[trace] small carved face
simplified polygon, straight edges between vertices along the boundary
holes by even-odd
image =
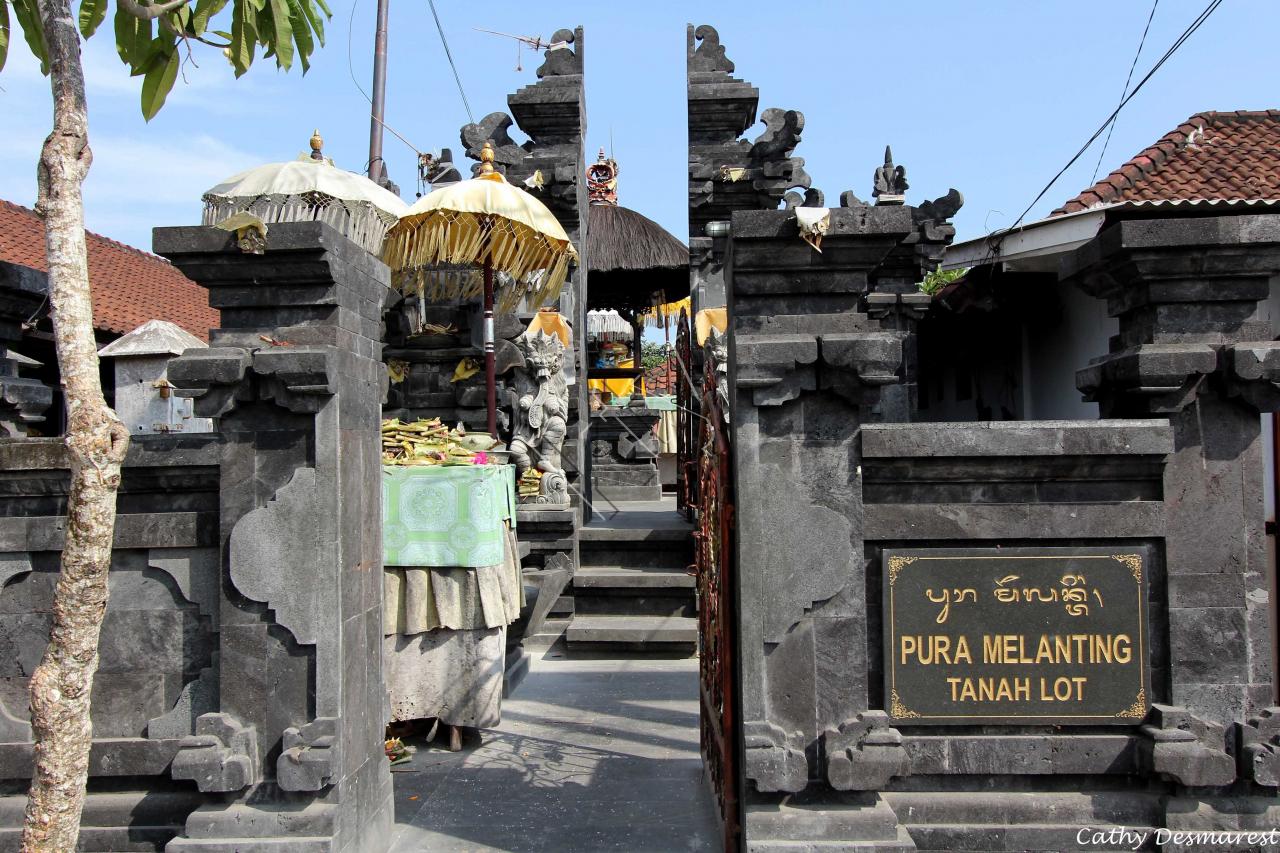
[[[558,336],[540,331],[534,335],[525,334],[520,337],[520,347],[526,359],[528,370],[540,381],[548,379],[562,371],[565,348]]]

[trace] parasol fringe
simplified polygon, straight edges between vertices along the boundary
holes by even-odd
[[[311,192],[300,195],[266,195],[254,197],[234,197],[206,194],[203,199],[205,203],[201,224],[212,225],[240,212],[249,212],[268,224],[304,221],[319,221],[330,225],[369,252],[376,255],[381,252],[387,233],[397,221],[395,216],[367,202],[341,200],[320,192]]]
[[[394,271],[393,281],[400,289],[421,282],[433,301],[474,298],[482,292],[482,280],[478,271],[441,270],[440,264],[470,265],[487,254],[495,269],[507,274],[514,284],[499,291],[497,302],[499,310],[511,310],[526,296],[546,305],[557,298],[568,275],[570,262],[577,257],[570,242],[549,237],[519,222],[486,215],[448,211],[433,211],[423,216],[402,218],[384,245],[383,258]]]

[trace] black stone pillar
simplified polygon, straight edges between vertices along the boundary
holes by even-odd
[[[799,238],[794,214],[784,211],[735,213],[728,252],[730,397],[734,463],[742,733],[745,743],[745,832],[748,849],[765,849],[801,838],[854,838],[870,847],[897,844],[901,834],[891,809],[876,793],[842,798],[798,812],[780,794],[824,785],[823,734],[847,726],[869,707],[867,576],[863,557],[864,521],[860,427],[876,419],[883,388],[900,382],[904,332],[883,330],[861,307],[871,278],[897,246],[914,231],[910,207],[835,209],[820,254]]]
[[[172,764],[172,775],[208,794],[208,801],[187,818],[185,836],[171,842],[169,850],[275,850],[287,845],[337,851],[386,849],[391,825],[391,780],[382,747],[386,702],[383,677],[379,412],[387,381],[381,358],[381,316],[389,291],[389,270],[373,257],[322,223],[272,224],[264,255],[243,254],[231,234],[212,228],[156,229],[155,249],[210,292],[210,304],[221,311],[223,328],[213,331],[210,348],[190,351],[170,364],[169,380],[196,400],[196,413],[215,418],[222,440],[220,512],[221,588],[216,686]]]
[[[1269,564],[1264,533],[1263,466],[1259,413],[1280,410],[1280,348],[1258,310],[1269,294],[1269,278],[1280,272],[1280,215],[1131,221],[1115,224],[1063,261],[1062,276],[1108,302],[1108,314],[1119,319],[1119,334],[1112,339],[1109,353],[1078,373],[1077,383],[1088,399],[1100,402],[1103,417],[1168,417],[1175,445],[1164,475],[1170,707],[1161,707],[1148,727],[1192,732],[1201,754],[1173,757],[1172,742],[1153,731],[1152,769],[1187,785],[1228,785],[1239,777],[1236,794],[1260,794],[1249,782],[1273,786],[1276,761]],[[1276,813],[1202,796],[1169,807],[1170,825],[1209,828],[1207,810],[1255,813],[1235,818],[1243,827],[1272,825]]]

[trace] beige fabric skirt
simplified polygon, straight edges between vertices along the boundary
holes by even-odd
[[[384,567],[384,668],[393,721],[435,717],[448,725],[490,728],[499,724],[504,672],[506,626],[517,619],[525,600],[514,532],[508,528],[504,563],[477,568]]]
[[[517,619],[525,601],[514,532],[508,528],[504,563],[497,565],[470,568],[456,567],[384,567],[384,633],[412,635],[441,628],[454,629],[493,628],[506,626]]]

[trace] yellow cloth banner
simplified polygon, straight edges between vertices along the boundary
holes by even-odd
[[[535,334],[539,331],[549,334],[556,334],[567,349],[571,347],[572,332],[565,318],[556,311],[544,309],[538,312],[529,323],[528,331]]]
[[[616,396],[631,396],[635,391],[637,381],[629,379],[589,379],[588,384],[589,389],[610,393]],[[620,368],[628,368],[634,365],[633,358],[618,361],[616,366]],[[642,379],[639,383],[643,395],[643,383]]]
[[[695,317],[695,324],[697,344],[703,347],[712,327],[723,334],[727,329],[727,307],[720,307],[700,310]]]

